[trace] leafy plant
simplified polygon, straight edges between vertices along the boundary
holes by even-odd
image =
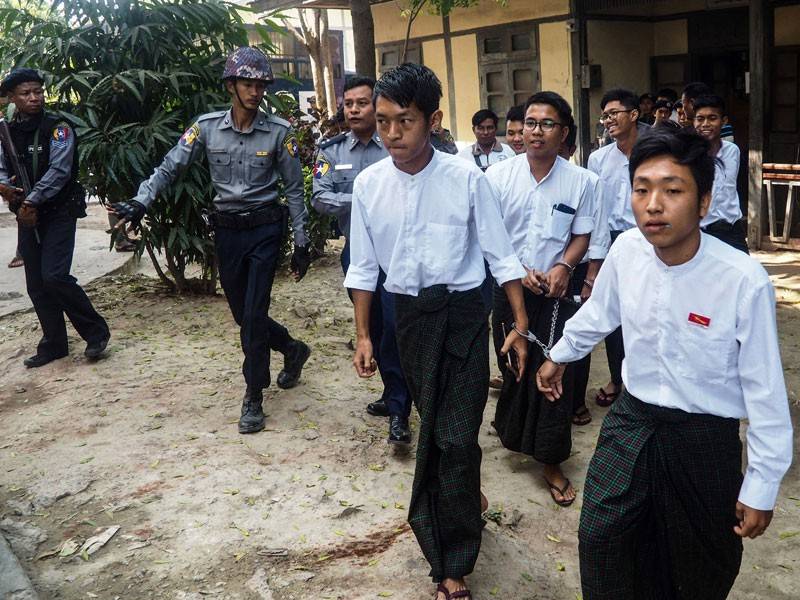
[[[48,84],[50,104],[74,124],[79,140],[81,179],[88,191],[107,203],[128,199],[198,115],[227,105],[228,98],[219,78],[229,51],[248,42],[240,6],[217,0],[56,0],[47,12],[26,5],[0,7],[0,25],[5,33],[0,41],[0,64],[34,67],[42,71]],[[178,292],[193,290],[213,293],[216,287],[215,252],[202,213],[211,206],[212,191],[207,170],[198,162],[157,199],[146,218],[138,251],[147,251],[162,279]],[[203,271],[199,281],[188,281],[185,274],[188,263],[198,263]],[[168,274],[161,269],[155,253],[164,253]]]

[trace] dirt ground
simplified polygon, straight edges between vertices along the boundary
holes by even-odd
[[[359,382],[351,366],[352,311],[342,286],[338,256],[333,252],[314,264],[308,276],[297,285],[284,276],[276,282],[271,313],[314,349],[300,386],[285,392],[272,387],[266,395],[267,431],[249,437],[236,433],[242,388],[238,334],[223,298],[181,298],[163,294],[154,280],[140,275],[103,278],[90,287],[90,294],[114,332],[108,359],[89,365],[82,356],[83,345],[73,332],[71,356],[36,370],[25,370],[21,360],[31,353],[39,336],[35,315],[30,312],[0,318],[0,526],[43,598],[124,598],[301,600],[321,598],[343,600],[387,598],[425,600],[433,596],[425,562],[405,521],[414,464],[413,454],[396,453],[385,443],[386,421],[367,416],[363,406],[379,394],[378,381]],[[483,487],[491,503],[481,556],[471,583],[476,600],[580,600],[576,533],[581,502],[562,510],[551,502],[537,463],[503,449],[489,429],[497,397],[490,395],[481,435],[484,452]],[[796,599],[800,593],[800,475],[794,465],[783,483],[771,529],[760,540],[746,541],[744,562],[731,599]],[[778,310],[783,356],[795,424],[800,387],[800,305],[782,301]],[[604,411],[592,404],[593,424],[574,430],[574,453],[565,470],[580,491]],[[120,530],[94,554],[82,553],[73,546],[114,525]],[[591,386],[603,384],[607,373],[601,347],[593,362]]]

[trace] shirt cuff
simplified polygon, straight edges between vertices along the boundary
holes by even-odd
[[[519,259],[514,253],[489,265],[491,274],[500,286],[510,281],[517,279],[523,279],[527,274]]]
[[[568,363],[576,361],[582,358],[571,345],[567,339],[562,337],[550,351],[550,360],[559,363]]]
[[[571,233],[576,235],[580,235],[587,234],[592,232],[594,228],[594,219],[591,217],[577,217],[572,221]]]
[[[26,197],[25,201],[35,206],[41,205],[42,198],[40,192],[33,191]]]
[[[306,247],[310,243],[310,239],[309,239],[304,231],[294,232],[294,242],[296,247]]]
[[[604,245],[590,245],[587,251],[586,257],[590,260],[603,260],[606,258],[608,251],[608,247]]]
[[[350,263],[344,281],[344,287],[350,289],[354,289],[373,292],[376,290],[379,273],[378,269],[373,270],[375,271],[360,268]]]
[[[773,509],[775,505],[780,485],[780,482],[766,482],[752,467],[748,466],[740,492],[739,497],[739,501],[749,507],[754,509],[768,511]]]

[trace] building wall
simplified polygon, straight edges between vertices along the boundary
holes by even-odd
[[[688,53],[688,21],[685,19],[663,21],[653,23],[653,55],[658,56],[679,55]]]
[[[775,46],[781,46],[800,45],[800,5],[793,5],[789,6],[775,7],[774,26]]]
[[[539,41],[541,89],[554,91],[562,95],[572,106],[574,82],[571,60],[571,34],[567,31],[567,21],[559,21],[539,24]]]
[[[569,14],[569,0],[519,0],[507,0],[505,6],[496,0],[482,0],[478,5],[468,8],[457,8],[450,14],[450,30],[454,32],[479,28],[495,25],[565,15]]]
[[[422,50],[425,64],[435,72],[441,81],[443,94],[440,105],[443,115],[443,126],[452,130],[450,119],[449,103],[450,93],[448,83],[445,48],[444,40],[438,39],[424,42]]]
[[[406,33],[407,20],[401,16],[399,5],[392,2],[371,5],[374,23],[375,43],[378,44],[396,41],[404,41]],[[427,13],[423,10],[412,24],[411,38],[438,35],[443,33],[442,17]]]
[[[602,86],[590,91],[590,114],[594,116],[600,114],[600,101],[605,90],[616,87],[628,88],[638,93],[648,90],[650,85],[650,58],[653,53],[653,24],[648,22],[628,21],[589,21],[587,27],[589,64],[601,64],[602,76]]]
[[[476,44],[477,40],[474,34],[453,37],[451,41],[452,47],[454,79],[454,84],[457,103],[456,108],[459,140],[468,140],[472,138],[471,127],[471,119],[473,114],[481,108],[480,102],[479,76]]]

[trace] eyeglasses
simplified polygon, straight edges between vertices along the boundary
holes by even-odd
[[[636,109],[630,109],[626,110],[613,110],[606,113],[602,113],[600,117],[600,121],[603,122],[610,120],[617,120],[619,114],[631,112]]]
[[[552,132],[556,125],[562,126],[562,124],[551,119],[543,119],[539,121],[532,119],[527,119],[523,122],[525,128],[533,131],[538,127],[540,127],[543,133]]]

